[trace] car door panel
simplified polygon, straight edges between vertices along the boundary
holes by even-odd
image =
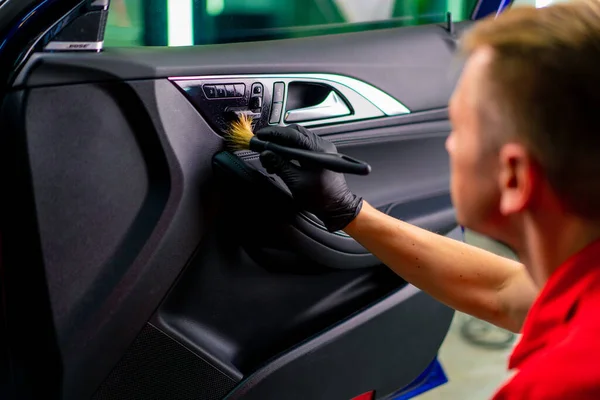
[[[141,82],[100,84],[38,88],[14,94],[13,99],[21,98],[20,109],[26,112],[24,127],[15,112],[6,117],[15,123],[15,131],[25,129],[26,147],[18,149],[30,164],[39,230],[56,329],[63,360],[65,393],[71,398],[88,398],[115,364],[149,317],[206,233],[207,210],[200,206],[211,193],[210,179],[212,169],[210,157],[202,157],[203,152],[215,152],[221,145],[220,138],[209,129],[195,110],[167,80]],[[153,137],[164,156],[158,156],[142,145]],[[148,204],[158,219],[139,218],[143,203]],[[126,114],[134,115],[143,106],[148,115],[133,122],[127,120]],[[115,160],[137,161],[133,168],[123,169]],[[123,85],[136,95],[129,97],[123,95]],[[107,135],[121,139],[111,141],[104,139]],[[161,200],[161,193],[166,190],[167,201]],[[161,158],[166,158],[167,162],[161,171]],[[96,170],[115,178],[108,180]],[[111,118],[103,118],[113,108]],[[121,238],[117,241],[111,240],[113,234]],[[115,106],[125,99],[127,105]]]
[[[460,234],[449,197],[448,157],[443,144],[450,130],[445,107],[454,82],[446,70],[453,57],[455,38],[438,25],[419,27],[325,36],[315,46],[314,38],[175,49],[109,49],[99,54],[35,53],[20,75],[3,108],[2,120],[27,140],[14,143],[16,158],[28,165],[35,208],[17,207],[12,225],[17,226],[20,213],[34,212],[41,250],[64,373],[64,399],[138,397],[142,398],[347,399],[374,389],[380,399],[411,383],[432,362],[451,322],[453,311],[402,280],[346,234],[326,232],[313,215],[298,212],[281,181],[264,173],[255,153],[226,153],[218,123],[171,79],[226,75],[331,73],[356,78],[386,92],[408,107],[410,114],[313,127],[317,133],[332,140],[342,152],[369,162],[374,167],[370,177],[347,176],[350,187],[387,214],[460,240]],[[23,191],[10,200],[15,206],[27,194]],[[457,24],[457,33],[469,24]]]

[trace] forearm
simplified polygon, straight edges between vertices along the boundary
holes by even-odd
[[[422,229],[387,216],[365,203],[357,218],[344,230],[404,279],[450,307],[488,321],[494,324],[513,331],[519,330],[529,307],[537,294],[537,289],[526,273],[522,264],[475,247]]]

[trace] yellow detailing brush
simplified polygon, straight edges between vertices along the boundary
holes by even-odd
[[[258,153],[269,150],[289,160],[293,160],[313,164],[325,169],[341,173],[346,173],[358,175],[368,175],[371,170],[370,165],[364,162],[339,153],[331,153],[319,152],[295,148],[287,147],[273,143],[260,140],[254,134],[252,130],[252,119],[244,114],[240,114],[239,119],[233,122],[226,134],[225,138],[230,148],[235,151],[242,150],[250,150]]]
[[[238,120],[233,121],[225,136],[225,138],[230,148],[235,151],[244,150],[250,150],[250,143],[254,136],[252,128],[252,118],[245,114],[241,113]]]

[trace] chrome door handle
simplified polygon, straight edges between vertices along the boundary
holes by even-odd
[[[329,95],[319,104],[314,106],[292,110],[286,112],[284,121],[287,123],[312,121],[322,119],[346,116],[352,113],[344,101],[335,91],[331,91]]]

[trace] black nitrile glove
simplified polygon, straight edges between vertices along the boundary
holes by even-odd
[[[260,154],[261,163],[268,173],[278,175],[288,187],[297,203],[304,209],[314,214],[322,221],[330,232],[342,230],[355,218],[362,206],[363,199],[350,192],[343,174],[334,172],[312,165],[303,165],[299,167],[274,153],[267,150]],[[337,152],[335,145],[299,125],[291,125],[287,127],[274,126],[265,128],[255,133],[258,139],[278,144],[284,146],[322,152]]]

